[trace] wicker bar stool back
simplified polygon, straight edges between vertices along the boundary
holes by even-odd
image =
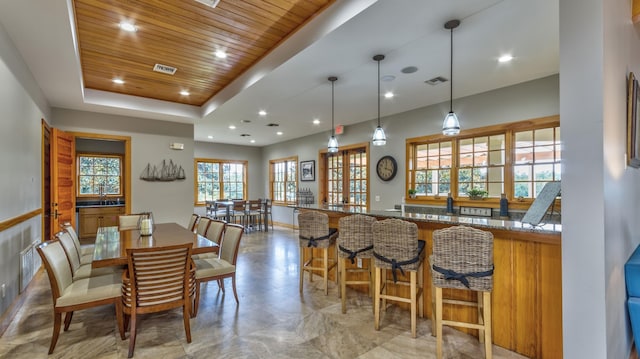
[[[485,358],[492,358],[491,313],[491,294],[493,283],[493,233],[465,226],[455,226],[433,231],[433,254],[430,259],[432,279],[432,302],[434,315],[432,332],[437,338],[437,345],[436,352],[437,358],[442,358],[442,326],[446,325],[470,328],[479,330],[479,341],[485,343]],[[478,307],[478,323],[473,323],[450,320],[442,320],[443,304],[448,304]],[[443,288],[449,288],[469,290],[477,292],[477,301],[463,301],[443,298]]]
[[[304,211],[298,214],[300,257],[300,278],[299,289],[301,293],[303,289],[303,284],[304,272],[309,272],[310,281],[313,281],[313,271],[321,272],[323,277],[325,295],[328,295],[328,275],[330,270],[337,267],[337,258],[335,242],[338,234],[337,229],[329,228],[328,214],[317,211]],[[333,258],[329,259],[329,250],[334,252]],[[336,272],[336,282],[338,276]],[[316,255],[320,252],[321,256]]]
[[[411,311],[411,326],[412,336],[416,338],[417,316],[423,317],[423,265],[425,254],[425,242],[418,239],[418,229],[416,224],[398,219],[389,219],[373,223],[373,241],[374,247],[373,251],[375,267],[374,314],[375,329],[380,330],[380,303],[386,310],[386,300],[410,303]],[[409,295],[402,296],[403,291],[397,290],[395,295],[387,294],[387,287],[391,284],[409,286]],[[388,271],[392,272],[393,280],[387,280]],[[402,280],[406,273],[410,280]]]
[[[340,275],[340,292],[342,304],[342,313],[346,313],[346,285],[367,285],[369,290],[370,296],[373,296],[373,261],[371,260],[373,251],[373,236],[372,225],[376,222],[376,218],[369,216],[358,214],[344,217],[339,219],[340,234],[337,240],[338,244],[338,253],[339,257],[338,268]],[[366,280],[361,278],[353,278],[347,281],[347,274],[363,273],[364,272],[367,276]],[[354,266],[356,260],[360,261],[362,259],[369,259],[366,269],[361,267],[364,265],[358,266]]]

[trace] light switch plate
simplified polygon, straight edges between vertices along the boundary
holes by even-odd
[[[476,216],[491,217],[492,213],[492,209],[490,208],[474,207],[460,207],[460,214],[463,215]]]

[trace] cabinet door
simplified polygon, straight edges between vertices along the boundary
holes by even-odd
[[[83,214],[81,210],[79,218],[80,223],[79,228],[79,237],[83,239],[90,238],[95,238],[96,234],[97,234],[97,230],[100,225],[101,220],[102,216],[99,214]]]
[[[104,210],[102,216],[103,216],[101,226],[117,226],[118,224],[118,217],[119,215],[124,213],[124,208],[110,208]]]

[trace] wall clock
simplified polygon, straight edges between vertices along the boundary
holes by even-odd
[[[391,156],[388,155],[381,158],[377,163],[376,170],[377,174],[381,180],[385,181],[389,181],[394,178],[397,173],[398,168],[396,160]]]

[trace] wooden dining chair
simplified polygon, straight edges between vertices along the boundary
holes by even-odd
[[[41,258],[46,270],[49,280],[53,302],[53,310],[54,318],[53,333],[48,353],[52,354],[54,350],[59,336],[62,319],[62,313],[66,313],[64,321],[64,331],[68,331],[74,311],[105,305],[115,304],[115,312],[118,322],[122,322],[121,281],[121,276],[114,273],[107,275],[74,280],[71,271],[66,254],[60,241],[46,241],[36,247],[37,251]]]
[[[95,244],[89,244],[81,245],[78,235],[73,226],[68,222],[64,222],[66,223],[61,224],[62,230],[67,231],[73,240],[77,250],[81,258],[81,263],[86,264],[84,263],[89,263],[92,261]]]
[[[138,326],[138,315],[159,312],[181,307],[183,311],[183,320],[187,342],[191,343],[190,321],[192,294],[192,262],[191,257],[192,243],[162,247],[127,249],[128,267],[122,276],[121,306],[126,318],[119,317],[118,327],[122,338],[124,339],[126,328],[130,327],[128,358],[133,357]]]
[[[195,259],[194,262],[196,269],[196,283],[193,316],[197,315],[198,308],[199,306],[201,283],[214,280],[218,281],[220,287],[224,292],[224,278],[232,278],[232,284],[235,300],[239,304],[236,287],[236,263],[238,254],[239,244],[244,232],[244,227],[237,224],[227,224],[225,227],[224,236],[221,243],[219,258],[211,258]]]
[[[202,236],[205,236],[210,224],[211,220],[210,218],[206,217],[201,217],[196,226],[196,233]]]
[[[92,277],[112,274],[117,272],[119,274],[122,272],[121,268],[113,267],[93,268],[91,263],[82,264],[72,238],[67,231],[60,231],[53,236],[61,243],[67,258],[68,263],[70,267],[72,275],[72,279],[75,281],[81,279]]]
[[[191,231],[195,232],[196,227],[198,220],[199,222],[200,216],[197,214],[193,213],[190,218],[187,228],[188,229]]]
[[[213,242],[220,245],[224,232],[226,224],[225,220],[210,219],[210,222],[205,234],[204,237]],[[193,254],[192,257],[193,259],[212,258],[219,258],[219,249],[213,252],[209,252],[201,254]]]
[[[141,218],[142,214],[126,214],[124,215],[119,215],[118,218],[118,224],[119,230],[128,230],[137,229]]]

